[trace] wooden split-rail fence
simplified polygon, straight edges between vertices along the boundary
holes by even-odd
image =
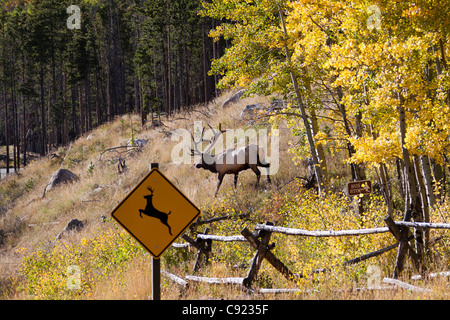
[[[183,278],[163,270],[164,275],[184,288],[188,287],[190,282],[205,282],[215,284],[239,284],[247,291],[259,293],[283,293],[298,292],[298,289],[259,289],[253,287],[263,260],[267,261],[287,279],[292,281],[322,272],[331,271],[331,267],[316,270],[312,270],[310,274],[294,273],[279,259],[275,255],[272,251],[276,243],[270,243],[272,233],[280,233],[292,236],[315,237],[331,237],[358,236],[391,232],[396,241],[391,245],[344,262],[341,264],[344,266],[358,263],[367,259],[378,256],[393,249],[398,248],[393,277],[383,279],[383,283],[392,285],[382,288],[387,289],[403,288],[408,290],[428,293],[430,290],[417,287],[399,280],[398,279],[403,269],[406,256],[410,257],[415,270],[424,275],[426,270],[421,263],[420,257],[410,244],[409,240],[423,241],[416,238],[419,232],[411,234],[410,227],[416,230],[441,229],[450,229],[450,224],[440,223],[410,222],[412,211],[406,210],[403,221],[395,221],[389,216],[384,219],[386,227],[334,231],[330,230],[322,231],[315,231],[275,226],[269,222],[254,225],[256,231],[252,232],[246,227],[241,231],[241,235],[227,236],[209,235],[210,228],[206,228],[203,233],[198,233],[195,240],[186,234],[181,237],[187,242],[173,244],[173,248],[185,248],[191,246],[197,248],[197,255],[193,270],[198,271],[204,261],[208,261],[211,255],[213,241],[226,242],[246,242],[256,251],[246,277],[214,278],[188,275]],[[206,223],[219,221],[232,218],[227,216],[196,223],[195,227]],[[450,271],[440,273],[429,273],[428,276],[450,276]],[[437,238],[430,241],[431,245],[441,238]],[[419,275],[412,278],[414,280],[419,279],[423,276]]]

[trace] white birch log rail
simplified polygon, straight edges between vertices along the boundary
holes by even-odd
[[[198,234],[196,239],[209,240],[225,242],[240,241],[244,242],[247,241],[245,237],[241,236],[224,236],[212,235]]]
[[[421,229],[433,228],[434,229],[450,229],[450,224],[442,223],[436,223],[416,222],[410,222],[400,221],[396,221],[395,224],[399,226],[411,227]]]
[[[450,271],[444,271],[446,272],[430,273],[427,276],[427,277],[432,278],[439,277],[437,276],[444,277],[450,277]],[[422,275],[415,275],[411,277],[411,280],[421,280],[423,278]]]
[[[221,278],[209,277],[204,277],[188,275],[185,278],[186,280],[198,282],[204,282],[214,284],[237,284],[242,285],[244,278],[238,277]]]
[[[431,293],[431,290],[426,288],[421,288],[404,282],[397,279],[388,278],[384,278],[383,281],[383,283],[385,283],[397,286],[404,289],[417,292],[430,293]]]
[[[387,227],[374,228],[362,229],[349,230],[331,231],[333,230],[325,231],[312,231],[308,230],[298,229],[283,227],[272,226],[257,224],[255,227],[256,230],[262,230],[270,232],[274,232],[297,236],[318,237],[332,237],[347,236],[366,235],[371,234],[384,233],[389,232],[389,228]]]
[[[256,230],[265,230],[265,231],[281,233],[288,235],[300,236],[315,237],[329,237],[352,236],[373,234],[390,232],[388,227],[370,228],[365,229],[343,230],[335,231],[331,230],[321,231],[315,231],[291,228],[274,226],[270,226],[261,224],[257,224],[255,227]],[[440,223],[411,222],[402,221],[394,221],[395,225],[415,228],[424,229],[430,228],[439,229],[450,229],[450,224]]]
[[[191,244],[189,243],[174,243],[173,242],[172,247],[177,248],[187,248],[191,246]]]
[[[253,233],[245,227],[241,232],[241,235],[226,236],[214,235],[208,235],[209,228],[205,229],[204,233],[198,233],[195,240],[185,234],[181,237],[188,243],[176,243],[171,246],[181,248],[189,246],[193,246],[198,249],[197,259],[194,268],[194,272],[199,268],[201,255],[206,255],[206,261],[210,261],[208,258],[211,252],[212,241],[227,242],[237,241],[240,242],[247,242],[257,251],[253,260],[248,276],[245,278],[215,278],[188,276],[185,280],[215,283],[230,283],[241,284],[247,288],[251,288],[251,284],[256,276],[262,260],[265,259],[289,280],[293,280],[297,278],[302,278],[303,274],[296,274],[290,271],[271,251],[274,245],[269,245],[268,241],[264,242],[265,236],[269,239],[272,232],[295,236],[316,237],[330,237],[355,236],[386,233],[391,232],[398,242],[382,249],[378,250],[344,262],[343,265],[347,265],[357,263],[376,256],[393,249],[400,247],[399,252],[405,254],[405,250],[400,250],[402,244],[405,249],[409,248],[409,240],[413,239],[413,236],[408,236],[407,228],[425,229],[450,229],[450,224],[440,223],[410,222],[405,217],[404,221],[395,221],[389,216],[384,219],[388,226],[384,227],[343,230],[307,230],[276,226],[274,226],[269,222],[262,224],[256,224],[254,229],[258,232]],[[399,282],[395,279],[386,278],[385,283],[392,284],[410,290],[417,291],[421,291],[420,288],[404,283]],[[412,249],[410,248],[409,253],[416,269],[420,269],[419,261]],[[330,267],[326,268],[313,270],[313,274],[330,270]],[[396,271],[401,270],[401,265],[396,262]],[[399,272],[394,272],[394,278],[397,278]],[[422,289],[423,292],[430,292],[426,289]],[[438,236],[434,241],[440,240]],[[401,232],[406,232],[402,237]],[[171,278],[175,278],[170,275],[166,275]]]
[[[167,271],[163,270],[162,269],[161,273],[179,285],[185,288],[188,288],[189,284],[189,283],[180,277]]]

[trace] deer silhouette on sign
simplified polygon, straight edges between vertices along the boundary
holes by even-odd
[[[170,226],[168,223],[168,217],[171,213],[171,211],[168,212],[170,213],[165,213],[158,210],[153,206],[153,194],[154,190],[148,187],[146,188],[150,191],[150,195],[144,196],[144,198],[148,201],[144,210],[140,209],[139,210],[141,219],[142,218],[143,218],[142,214],[159,219],[161,223],[167,226],[169,230],[170,235],[172,235]]]

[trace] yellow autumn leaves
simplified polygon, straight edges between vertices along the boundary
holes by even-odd
[[[109,229],[99,233],[93,239],[81,238],[80,243],[72,244],[58,242],[49,248],[47,243],[28,255],[26,248],[18,249],[25,256],[17,277],[13,280],[17,286],[17,290],[27,299],[71,299],[88,298],[93,288],[102,280],[125,269],[129,261],[136,257],[144,254],[144,249],[123,230]],[[71,278],[76,276],[79,281],[79,286],[71,286]],[[71,272],[72,268],[77,271],[75,275]]]
[[[440,2],[424,0],[412,3],[397,1],[375,3],[366,0],[350,1],[302,0],[293,2],[261,0],[243,2],[235,0],[216,0],[206,5],[203,14],[227,20],[210,33],[216,40],[222,36],[232,42],[223,57],[214,61],[212,71],[224,75],[220,83],[224,87],[239,85],[249,87],[249,91],[268,94],[275,93],[293,100],[293,89],[283,52],[285,42],[292,55],[292,61],[308,107],[328,117],[335,115],[322,104],[325,99],[332,99],[346,108],[348,124],[354,128],[357,114],[361,114],[362,126],[360,134],[346,132],[342,135],[335,126],[336,139],[347,139],[355,149],[355,155],[348,161],[376,165],[400,157],[400,139],[397,107],[402,103],[406,113],[406,146],[412,154],[427,155],[442,164],[444,160],[444,154],[449,151],[450,83],[447,63],[449,50],[446,27],[450,21],[448,1]],[[277,9],[279,5],[286,18],[287,37],[283,35]],[[331,91],[339,89],[343,97],[338,97]],[[377,24],[376,28],[369,27],[370,20]],[[330,94],[335,96],[323,98]]]

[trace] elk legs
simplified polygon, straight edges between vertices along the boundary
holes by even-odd
[[[216,191],[215,195],[215,199],[217,197],[219,189],[222,183],[224,176],[224,174],[220,174],[219,172],[218,178],[218,182]]]
[[[261,173],[257,166],[255,165],[251,165],[250,167],[252,171],[256,174],[257,178],[257,182],[256,183],[255,188],[259,185],[261,174]]]

